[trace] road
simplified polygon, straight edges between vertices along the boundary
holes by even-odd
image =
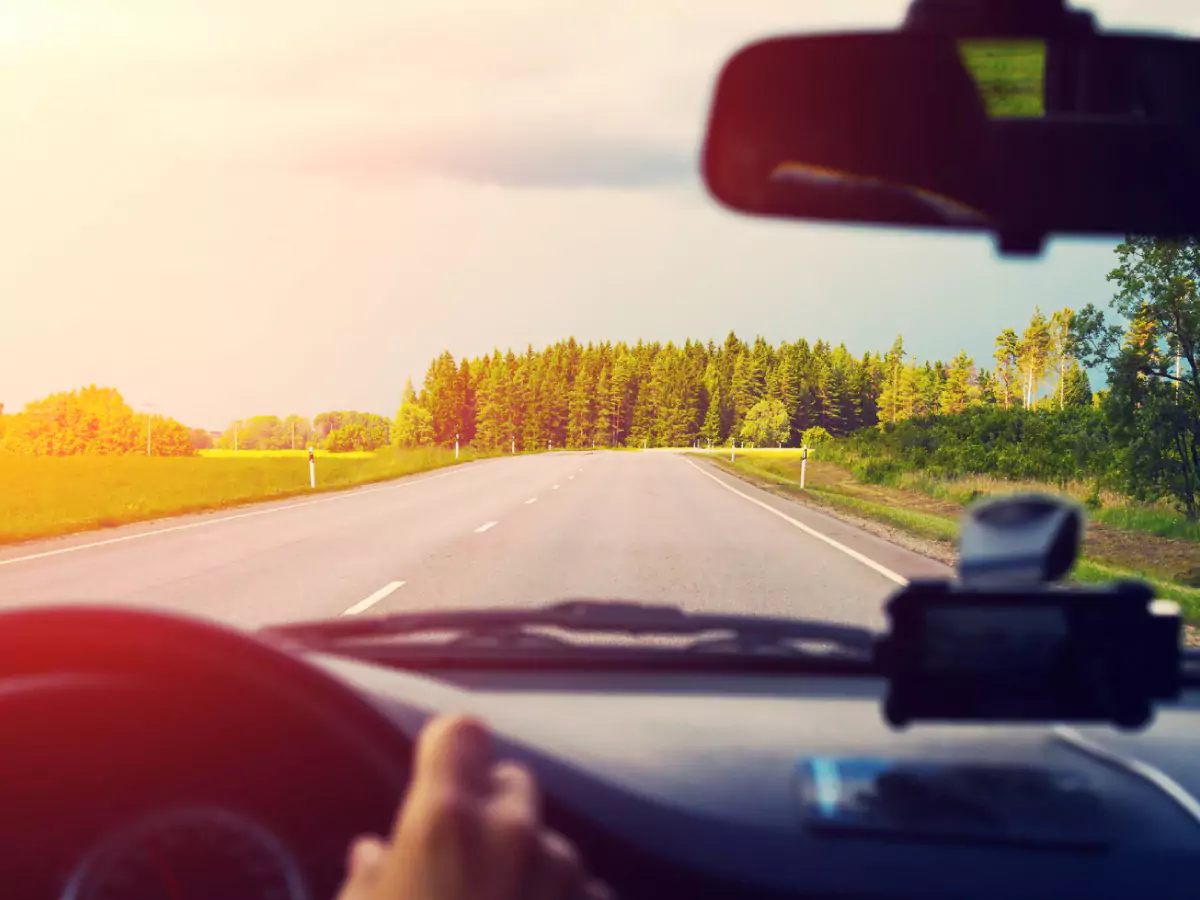
[[[881,602],[905,578],[943,574],[944,567],[809,508],[754,488],[702,461],[671,453],[598,452],[545,454],[484,460],[380,485],[7,547],[0,551],[0,605],[99,602],[139,605],[194,614],[244,627],[293,620],[453,606],[535,604],[567,597],[604,597],[672,603],[695,609],[806,616],[881,627]]]

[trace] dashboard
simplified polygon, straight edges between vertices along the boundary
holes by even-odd
[[[876,679],[809,677],[576,673],[398,672],[325,656],[315,661],[356,688],[371,693],[402,730],[415,735],[422,719],[412,708],[471,712],[487,720],[503,739],[505,752],[533,767],[549,798],[548,819],[577,842],[593,867],[626,897],[749,897],[936,898],[1193,897],[1200,854],[1200,818],[1146,775],[1159,772],[1188,796],[1200,795],[1200,694],[1190,694],[1172,708],[1163,708],[1149,731],[1127,736],[1106,728],[1075,731],[1084,748],[1046,727],[921,726],[898,732],[887,727],[880,712],[884,684]],[[1064,771],[1088,787],[1093,800],[1091,839],[1049,847],[1040,841],[971,838],[969,814],[957,816],[938,834],[814,828],[804,809],[801,772],[810,759],[977,766],[984,770]],[[1034,798],[1033,820],[1053,815]]]
[[[591,868],[626,897],[1006,898],[1127,896],[1192,897],[1200,847],[1200,694],[1162,710],[1149,731],[1130,736],[1100,728],[1066,733],[1040,727],[919,727],[893,732],[879,713],[883,684],[868,678],[761,675],[571,672],[408,671],[322,654],[303,654],[307,696],[325,689],[336,707],[369,709],[391,733],[394,771],[365,758],[361,745],[298,706],[183,666],[148,672],[142,669],[5,671],[5,638],[0,627],[0,807],[4,812],[0,864],[5,896],[54,899],[316,900],[335,896],[352,836],[389,830],[408,762],[404,751],[433,712],[474,712],[492,725],[502,754],[532,766],[543,788],[548,822],[577,842]],[[1028,773],[1052,773],[1066,779],[1057,802]],[[940,773],[934,782],[880,777],[901,771]],[[899,817],[864,816],[872,797]],[[813,773],[834,771],[840,795]],[[296,655],[258,646],[263,659]]]

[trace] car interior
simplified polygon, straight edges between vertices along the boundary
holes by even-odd
[[[1180,638],[1180,613],[1137,584],[1064,588],[1058,582],[1078,554],[1080,518],[1066,503],[1025,499],[979,510],[962,526],[958,580],[897,589],[886,636],[797,630],[814,649],[787,653],[744,622],[739,652],[684,653],[666,646],[613,656],[526,651],[535,625],[574,633],[610,630],[614,620],[581,607],[500,617],[366,618],[247,632],[187,616],[112,606],[22,607],[0,613],[1,894],[33,900],[193,900],[316,900],[336,895],[349,842],[363,832],[386,833],[410,778],[413,743],[423,724],[440,712],[472,712],[495,729],[503,756],[529,765],[543,790],[547,822],[576,843],[591,869],[623,898],[942,898],[1191,897],[1200,856],[1200,693]],[[1164,72],[1200,74],[1200,44],[1180,37],[1100,33],[1092,18],[1059,2],[915,1],[904,25],[892,33],[780,36],[748,46],[726,63],[715,83],[701,170],[713,200],[743,215],[987,233],[1004,255],[1036,256],[1051,237],[1119,232],[1194,233],[1200,223],[1193,91],[1154,91]],[[992,116],[953,51],[959,41],[1042,41],[1068,84],[1028,116]],[[649,607],[642,631],[686,637],[726,627]],[[456,646],[392,638],[452,630],[479,640]],[[862,73],[843,93],[814,91],[834,71]],[[161,852],[193,887],[176,895],[163,882]]]

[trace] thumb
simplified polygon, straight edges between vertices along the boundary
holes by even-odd
[[[472,717],[459,715],[445,715],[433,719],[420,734],[416,747],[413,785],[415,789],[428,788],[478,798],[486,797],[490,790],[490,772],[492,760],[491,736],[486,726]]]
[[[348,854],[346,879],[336,900],[377,900],[378,888],[380,883],[386,847],[380,839],[372,836],[359,837],[352,845]]]

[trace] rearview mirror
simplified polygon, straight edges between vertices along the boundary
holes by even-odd
[[[792,37],[767,40],[744,48],[725,65],[716,88],[703,155],[703,176],[713,198],[735,211],[760,216],[990,232],[999,236],[1002,252],[1039,253],[1045,236],[1141,234],[1174,238],[1200,232],[1200,43],[1165,36],[1087,35],[1049,39],[967,39],[917,33],[893,32]]]

